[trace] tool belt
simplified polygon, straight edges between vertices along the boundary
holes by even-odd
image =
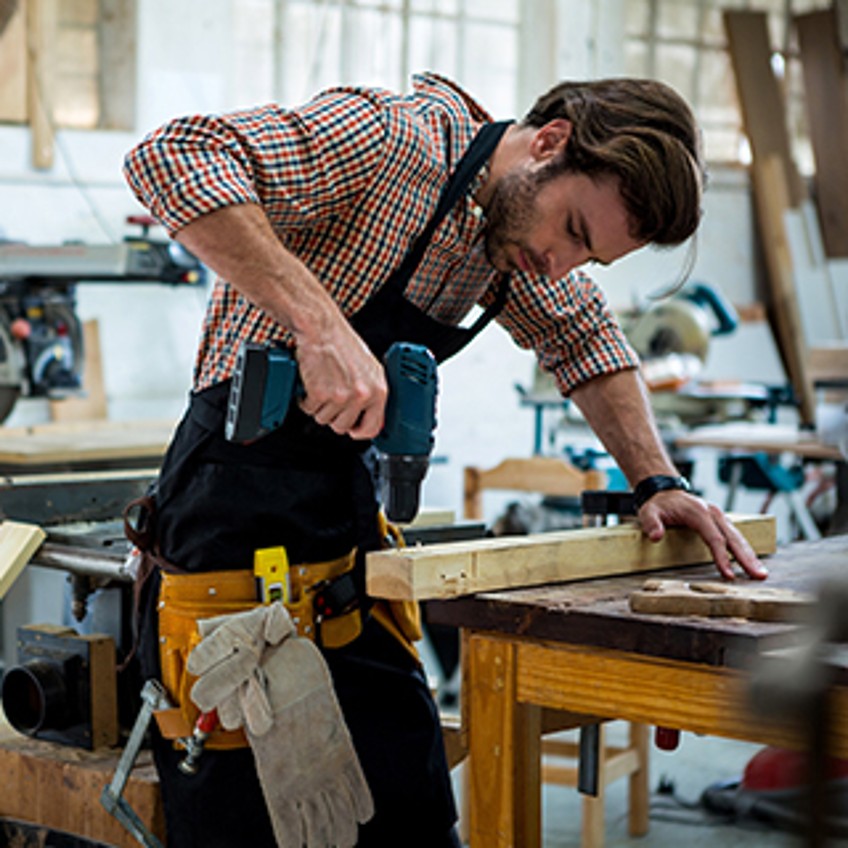
[[[189,695],[196,678],[186,671],[188,656],[201,639],[196,624],[199,619],[241,612],[257,606],[255,578],[251,571],[236,570],[177,574],[162,572],[158,606],[159,626],[159,644],[162,682],[174,707],[156,713],[157,723],[163,737],[176,740],[190,736],[200,712]],[[311,639],[327,649],[341,648],[362,633],[363,615],[350,578],[355,562],[355,550],[332,561],[292,566],[289,571],[290,601],[286,604],[299,635]],[[422,636],[419,606],[414,602],[377,602],[370,609],[374,618],[400,641],[417,661],[418,655],[413,643]],[[210,736],[204,747],[211,749],[232,749],[248,745],[242,730],[228,731],[218,728]]]

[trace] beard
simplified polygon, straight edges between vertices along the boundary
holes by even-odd
[[[520,269],[509,253],[510,248],[520,249],[535,266],[535,257],[525,242],[526,236],[533,228],[538,218],[535,201],[540,187],[547,175],[543,171],[534,173],[522,170],[516,170],[502,177],[496,186],[486,209],[485,251],[490,264],[502,271]]]

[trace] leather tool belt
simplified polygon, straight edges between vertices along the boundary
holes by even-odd
[[[190,698],[190,691],[196,679],[186,671],[187,658],[200,640],[196,622],[200,619],[241,612],[257,606],[254,574],[245,570],[177,574],[162,572],[158,606],[159,626],[159,644],[162,682],[174,707],[156,713],[157,723],[164,738],[179,739],[190,735],[200,712]],[[289,573],[291,600],[286,604],[299,635],[317,642],[327,649],[340,648],[354,640],[362,632],[363,618],[356,596],[349,597],[348,581],[338,579],[350,574],[355,564],[355,550],[344,556],[327,562],[291,566]],[[422,636],[419,606],[411,602],[378,602],[371,607],[371,614],[417,659],[417,651],[412,643]],[[210,736],[204,747],[211,749],[230,749],[248,745],[242,730],[228,731],[218,728]]]

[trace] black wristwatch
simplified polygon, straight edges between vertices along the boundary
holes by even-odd
[[[661,491],[680,490],[691,493],[692,488],[688,479],[682,476],[662,475],[654,475],[643,479],[634,487],[634,503],[637,511],[652,497]]]

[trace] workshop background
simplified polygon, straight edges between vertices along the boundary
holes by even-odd
[[[412,72],[433,69],[457,80],[498,118],[521,117],[538,95],[560,79],[631,75],[656,77],[671,84],[691,102],[702,126],[709,173],[702,226],[695,243],[676,249],[646,249],[607,268],[590,269],[629,328],[640,326],[646,346],[677,327],[674,316],[656,316],[657,296],[678,284],[685,273],[708,297],[684,302],[683,325],[697,324],[693,343],[667,349],[652,375],[660,388],[679,390],[696,377],[703,406],[667,405],[669,391],[657,393],[657,411],[670,443],[695,427],[731,420],[793,428],[800,422],[815,430],[823,394],[795,358],[799,349],[848,343],[848,224],[844,206],[821,207],[836,194],[848,197],[845,135],[840,136],[835,157],[820,134],[821,106],[808,90],[798,20],[827,12],[840,68],[848,42],[848,3],[825,0],[20,0],[0,37],[0,243],[112,245],[141,230],[126,219],[143,212],[123,183],[122,157],[144,134],[179,114],[227,111],[271,100],[296,105],[326,85],[360,82],[407,90]],[[435,452],[422,497],[424,506],[463,517],[463,468],[490,468],[505,458],[545,453],[608,472],[611,484],[622,481],[574,409],[551,398],[550,386],[536,373],[532,354],[516,348],[503,330],[491,327],[465,354],[441,368]],[[120,282],[89,284],[80,278],[76,293],[79,321],[96,322],[107,418],[112,421],[177,420],[185,405],[208,287]],[[741,513],[767,509],[777,515],[780,542],[804,536],[809,518],[824,533],[837,507],[832,467],[802,469],[792,492],[742,485],[732,505]],[[773,76],[764,82],[780,93],[780,113],[741,104],[742,71],[728,42],[724,10],[745,10],[765,15]],[[30,567],[2,602],[3,660],[14,661],[14,629],[22,623],[63,619],[68,605],[62,572]],[[766,239],[751,166],[758,158],[789,163],[786,243]],[[676,454],[689,464],[696,487],[720,504],[730,503],[715,450],[695,447]],[[56,408],[47,397],[21,397],[1,429],[50,422]],[[758,151],[750,134],[766,121],[783,128],[789,148]],[[484,499],[484,520],[491,525],[516,501],[515,493],[490,494]],[[794,299],[793,326],[775,324],[774,305]],[[848,132],[843,101],[840,112],[830,109],[831,133]],[[731,325],[716,333],[724,304],[731,304]],[[773,294],[775,267],[783,270],[784,294]],[[846,423],[838,417],[827,437],[837,443]],[[801,412],[781,390],[792,383]],[[537,527],[539,502],[525,499]],[[835,406],[844,415],[844,397],[837,388]]]

